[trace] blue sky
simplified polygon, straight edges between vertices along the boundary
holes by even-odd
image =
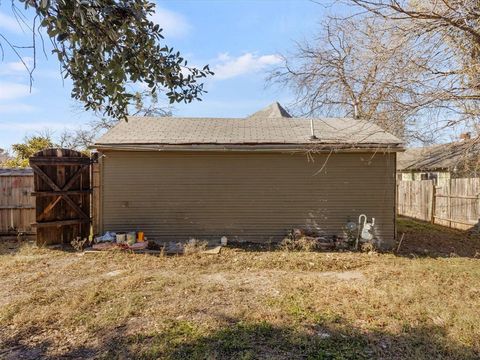
[[[293,41],[312,37],[324,15],[335,10],[328,6],[323,6],[308,0],[247,0],[243,1],[211,0],[172,0],[159,1],[154,19],[164,27],[167,44],[182,52],[191,64],[203,65],[208,63],[217,74],[206,82],[207,93],[201,102],[185,105],[175,104],[174,115],[183,116],[243,117],[277,100],[288,105],[293,99],[288,90],[265,86],[265,75],[279,60],[276,54],[287,51],[292,48]],[[34,82],[31,92],[27,74],[19,59],[5,46],[5,57],[0,63],[0,148],[8,148],[14,143],[22,141],[25,135],[48,129],[58,134],[63,130],[85,126],[95,115],[83,111],[79,104],[70,99],[71,86],[68,80],[62,81],[58,64],[52,56],[37,53],[37,68],[34,74]],[[28,44],[30,37],[29,33],[21,30],[11,11],[10,2],[0,2],[0,32],[18,44]],[[26,50],[21,53],[26,63],[31,62],[31,51]]]

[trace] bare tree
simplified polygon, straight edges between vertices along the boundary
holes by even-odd
[[[135,105],[131,112],[131,116],[152,116],[161,117],[172,116],[172,109],[171,105],[167,106],[162,106],[159,102],[157,93],[152,94],[148,91],[137,91],[134,97],[135,101]]]
[[[148,91],[136,91],[134,95],[133,105],[128,107],[129,116],[141,116],[164,117],[172,116],[173,108],[170,104],[166,106],[160,103],[157,94],[152,94]],[[119,121],[117,118],[104,116],[104,112],[101,108],[100,111],[95,113],[95,117],[89,124],[90,131],[94,133],[98,136],[116,125]]]
[[[430,38],[440,36],[453,48],[460,51],[459,57],[463,70],[471,74],[480,72],[480,3],[476,0],[427,0],[421,1],[389,0],[347,0],[382,18],[396,21],[398,29],[418,37],[426,36]],[[478,78],[472,85],[477,89],[479,85]]]
[[[304,115],[328,115],[357,117],[373,121],[388,131],[403,137],[411,134],[406,132],[415,122],[420,110],[426,105],[426,95],[419,85],[424,81],[422,68],[419,63],[412,61],[413,55],[411,44],[392,30],[388,22],[370,17],[365,17],[360,20],[356,18],[344,20],[331,18],[324,22],[320,34],[315,40],[296,44],[296,51],[292,54],[283,54],[283,65],[270,74],[269,80],[293,88],[297,96],[297,104]]]
[[[95,118],[85,127],[78,128],[73,130],[65,130],[60,134],[58,143],[61,147],[73,149],[80,151],[87,151],[90,146],[94,144],[95,140],[105,132],[122,121],[116,118],[103,116],[104,111],[101,109],[95,114]],[[152,94],[148,91],[138,91],[135,92],[133,105],[128,108],[128,112],[133,116],[150,116],[159,117],[172,116],[172,109],[171,105],[165,106],[160,103],[156,94]]]
[[[355,4],[366,10],[379,19],[387,20],[399,35],[416,44],[418,50],[423,53],[423,58],[428,60],[421,65],[430,78],[436,81],[435,93],[438,106],[443,106],[455,112],[460,116],[452,117],[443,125],[448,127],[465,121],[472,129],[477,130],[480,111],[480,6],[479,0],[432,0],[416,1],[394,0],[347,0],[347,2]]]
[[[95,139],[95,132],[90,130],[80,128],[73,130],[66,130],[61,133],[59,137],[58,144],[61,148],[73,149],[79,151],[87,151],[89,147],[94,143]]]
[[[0,149],[0,167],[2,167],[2,164],[10,158],[9,153],[5,150],[1,148]]]
[[[410,11],[397,9],[399,2],[383,0],[345,0],[369,9],[347,18],[331,18],[323,24],[319,35],[315,40],[297,44],[295,53],[283,55],[284,65],[272,73],[269,79],[295,89],[297,96],[297,104],[303,113],[344,116],[358,116],[376,123],[388,131],[412,141],[433,142],[439,137],[452,133],[452,129],[477,133],[480,116],[480,86],[477,44],[473,40],[478,18],[473,19],[476,13],[473,7],[462,8],[460,4],[474,2],[454,1],[442,1],[408,2],[416,9],[422,12],[422,16],[414,14]],[[431,9],[425,5],[443,3],[444,13],[425,19],[427,9],[436,15],[436,7]],[[458,24],[462,11],[467,14],[464,22],[469,24],[469,30]],[[447,7],[449,3],[455,4],[455,8]],[[449,26],[449,21],[455,23]]]

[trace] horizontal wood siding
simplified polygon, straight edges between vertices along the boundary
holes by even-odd
[[[133,230],[143,230],[148,238],[161,241],[187,240],[191,237],[200,238],[218,238],[225,234],[230,240],[249,241],[277,241],[282,239],[288,230],[294,227],[314,227],[327,236],[343,234],[343,225],[350,220],[356,221],[360,213],[376,218],[377,237],[387,246],[394,241],[395,176],[395,154],[343,154],[319,154],[310,159],[304,154],[254,153],[216,153],[132,152],[108,151],[102,159],[102,230],[124,231]]]

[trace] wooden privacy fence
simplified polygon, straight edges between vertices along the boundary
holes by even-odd
[[[35,202],[31,194],[33,190],[33,173],[31,169],[0,169],[0,235],[14,235],[18,233],[34,233],[35,229],[31,226],[35,221]]]
[[[432,217],[433,191],[433,180],[423,180],[421,181],[399,181],[397,187],[397,210],[398,214],[426,221],[431,221]]]
[[[480,213],[480,178],[463,178],[461,179],[452,179],[444,185],[440,186],[435,186],[432,180],[408,181],[400,181],[397,186],[397,214],[418,219],[453,228],[466,230],[479,225]]]

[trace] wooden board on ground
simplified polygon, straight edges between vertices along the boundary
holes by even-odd
[[[139,250],[123,250],[118,249],[114,250],[108,250],[111,251],[119,251],[132,252],[136,254],[145,254],[158,255],[162,254],[162,251],[158,250],[145,249]],[[83,253],[89,255],[104,254],[108,251],[102,250],[97,250],[90,248],[86,248]]]
[[[181,255],[185,254],[183,248],[179,246],[175,247],[169,246],[165,246],[162,250],[144,249],[124,248],[116,246],[116,244],[112,243],[105,243],[106,246],[96,247],[95,246],[87,248],[84,251],[85,254],[96,254],[114,251],[123,251],[132,252],[138,254],[155,254],[176,255]],[[222,246],[219,245],[205,250],[199,251],[200,254],[215,255],[220,254]],[[109,247],[108,244],[112,244]]]
[[[222,246],[217,246],[215,247],[214,247],[210,249],[208,249],[202,252],[202,253],[207,254],[220,254]]]

